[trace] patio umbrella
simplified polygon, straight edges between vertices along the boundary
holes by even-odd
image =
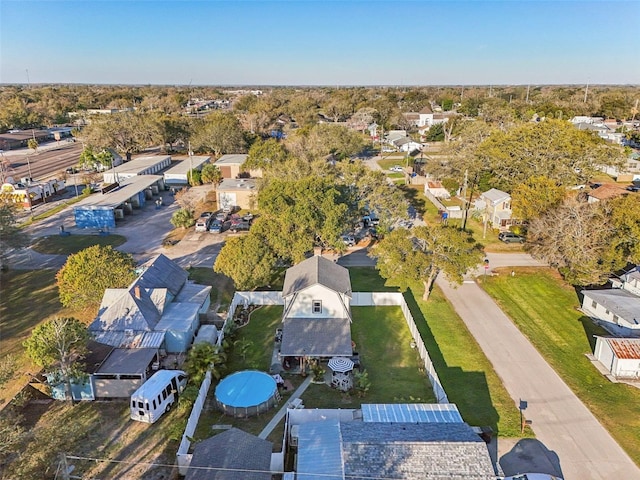
[[[335,357],[330,359],[328,363],[328,367],[333,371],[342,373],[347,372],[353,370],[354,364],[349,358],[343,357]]]

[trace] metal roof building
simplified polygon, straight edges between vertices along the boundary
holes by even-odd
[[[161,176],[153,175],[143,175],[124,180],[119,187],[107,193],[91,195],[74,206],[74,214],[76,226],[80,228],[95,228],[99,229],[116,228],[116,219],[124,218],[125,213],[131,213],[134,208],[141,208],[145,206],[147,200],[158,194],[163,185],[163,180]]]
[[[137,176],[158,174],[162,170],[171,166],[171,157],[166,155],[164,156],[146,156],[137,158],[108,170],[103,173],[103,179],[105,183],[111,183],[122,182],[124,179]]]
[[[178,161],[163,173],[164,181],[166,185],[187,185],[188,183],[187,175],[190,170],[202,170],[204,165],[210,162],[210,156],[190,156],[192,157],[177,158],[173,159]]]
[[[605,337],[597,336],[594,351],[594,355],[607,370],[612,375],[617,378],[640,379],[640,338],[631,338]]]

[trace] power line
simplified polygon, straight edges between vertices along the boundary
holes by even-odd
[[[80,460],[105,463],[111,463],[140,466],[157,467],[175,468],[180,466],[174,464],[170,464],[117,460],[103,459],[91,457],[68,455],[64,455],[65,460]],[[297,472],[296,475],[303,479],[305,475],[317,477],[323,477],[329,479],[340,479],[393,480],[402,480],[407,477],[369,476],[359,474],[355,475],[341,474],[331,474],[306,472]],[[440,479],[445,475],[451,478],[478,479],[487,479],[489,475],[469,472],[433,472],[433,474],[422,472],[413,472],[423,476],[424,480],[428,480],[431,478],[436,478]],[[188,470],[216,471],[223,472],[255,473],[282,474],[290,472],[256,469],[225,468],[221,467],[193,466],[188,466]],[[84,480],[99,480],[96,478],[88,479],[84,476],[80,477],[74,477],[70,476],[67,478],[81,478]]]

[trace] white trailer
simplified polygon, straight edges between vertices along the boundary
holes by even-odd
[[[153,423],[159,419],[164,413],[169,411],[186,385],[186,375],[184,371],[178,370],[159,370],[148,380],[131,395],[130,410],[132,419],[135,420],[149,423]]]

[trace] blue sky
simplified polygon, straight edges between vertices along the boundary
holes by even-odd
[[[98,83],[228,85],[320,85],[571,84],[640,84],[640,0],[612,1],[384,1],[173,1],[107,0],[61,1],[0,0],[0,83]]]

